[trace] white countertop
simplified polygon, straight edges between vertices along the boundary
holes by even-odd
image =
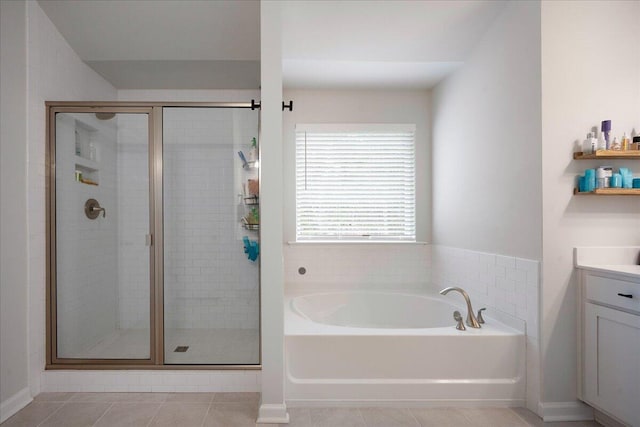
[[[619,265],[613,264],[607,264],[603,265],[595,264],[579,264],[575,266],[577,268],[597,272],[605,273],[614,274],[637,280],[640,280],[640,265],[635,265],[623,264]]]

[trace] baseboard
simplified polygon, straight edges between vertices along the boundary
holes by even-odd
[[[626,425],[620,421],[607,414],[597,410],[594,411],[595,420],[600,424],[606,427],[626,427]]]
[[[29,387],[25,387],[17,393],[12,396],[4,401],[0,403],[0,423],[5,421],[27,405],[33,400],[30,393]]]
[[[266,423],[274,424],[283,423],[289,423],[289,414],[287,413],[286,404],[267,404],[261,403],[259,410],[258,418],[256,422],[257,424]]]
[[[287,399],[286,403],[288,407],[294,408],[299,407],[386,407],[409,408],[437,408],[446,407],[469,408],[500,407],[504,408],[519,407],[524,407],[525,403],[524,399],[514,399],[460,400],[386,400],[362,399]]]
[[[569,421],[589,421],[594,419],[594,415],[593,408],[579,401],[575,401],[571,402],[539,402],[538,414],[542,417],[544,422]]]

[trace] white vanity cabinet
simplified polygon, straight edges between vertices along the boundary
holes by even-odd
[[[580,281],[579,362],[581,383],[579,388],[580,398],[595,408],[630,426],[640,426],[640,274],[637,278],[632,274],[618,274],[614,271],[600,271],[596,268],[580,269]]]

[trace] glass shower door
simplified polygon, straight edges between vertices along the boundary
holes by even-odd
[[[55,192],[52,201],[54,236],[52,247],[54,264],[52,294],[54,315],[52,319],[52,360],[63,364],[66,359],[111,362],[152,360],[151,309],[150,197],[149,164],[149,109],[132,112],[110,112],[104,109],[60,109],[55,114],[55,142],[54,146]]]
[[[198,107],[194,108],[163,108],[164,302],[164,363],[169,364],[225,364],[238,365],[259,364],[259,260],[249,260],[244,251],[243,237],[252,242],[258,241],[258,173],[257,152],[254,141],[258,136],[258,112],[245,108]],[[243,218],[253,221],[253,227],[248,227]],[[248,162],[243,162],[238,154],[241,150]]]

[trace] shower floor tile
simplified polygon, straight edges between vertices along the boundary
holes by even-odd
[[[257,364],[259,360],[259,332],[255,329],[192,329],[165,329],[165,364]],[[85,352],[77,356],[81,358],[136,359],[144,359],[149,357],[149,331],[142,329],[119,330]],[[187,352],[175,352],[176,347],[187,346]]]
[[[257,329],[165,329],[165,364],[257,364],[259,360],[259,334]],[[188,346],[188,350],[184,352],[173,352],[178,346]]]

